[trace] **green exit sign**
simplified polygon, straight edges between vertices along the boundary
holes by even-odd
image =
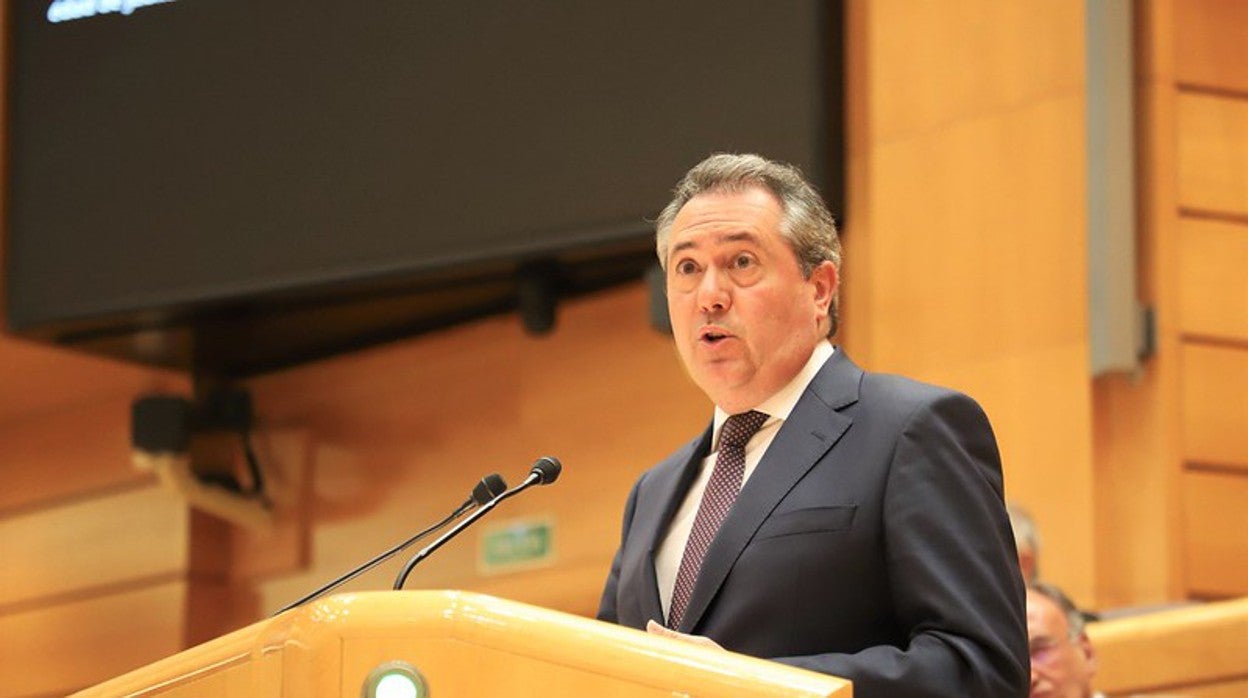
[[[553,548],[554,526],[551,518],[535,519],[515,519],[496,523],[486,528],[480,540],[480,550],[479,563],[482,571],[489,573],[503,572],[546,565],[553,562],[554,552]]]

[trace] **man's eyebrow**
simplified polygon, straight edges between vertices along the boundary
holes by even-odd
[[[669,257],[677,252],[688,249],[692,249],[697,246],[691,241],[686,240],[675,245],[669,250]]]
[[[742,241],[753,242],[757,242],[758,239],[756,234],[750,231],[736,231],[716,236],[715,243],[720,244],[730,242],[738,242]],[[688,249],[693,249],[697,247],[696,243],[690,240],[685,240],[671,247],[669,255]]]
[[[731,242],[742,241],[757,242],[757,236],[752,231],[740,231],[738,232],[729,233],[720,237],[720,242]]]

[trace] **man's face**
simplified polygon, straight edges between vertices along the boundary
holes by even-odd
[[[765,189],[754,187],[735,193],[704,193],[693,198],[680,210],[671,227],[666,280],[669,310],[678,351],[691,377],[716,404],[732,415],[752,408],[787,384],[806,363],[815,344],[825,336],[828,311],[837,283],[836,269],[830,261],[818,266],[807,280],[803,277],[797,257],[780,231],[783,212],[779,201]]]
[[[1030,590],[1027,593],[1027,618],[1031,659],[1031,698],[1086,698],[1091,695],[1091,680],[1096,668],[1095,656],[1086,634],[1070,639],[1068,621],[1057,604],[1045,596]]]

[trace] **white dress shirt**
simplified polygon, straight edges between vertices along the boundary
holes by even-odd
[[[655,563],[657,581],[664,617],[668,614],[673,590],[683,555],[702,497],[714,468],[717,456],[721,429],[729,415],[717,406],[714,415],[711,452],[702,460],[699,473],[672,521],[667,533],[656,554]],[[754,471],[779,430],[814,377],[836,350],[828,340],[818,342],[807,362],[787,385],[754,409],[770,416],[745,446],[745,464],[742,487]]]

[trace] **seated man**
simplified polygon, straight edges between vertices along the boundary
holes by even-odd
[[[1031,661],[1030,698],[1088,698],[1101,695],[1092,691],[1091,682],[1097,667],[1095,652],[1085,631],[1084,617],[1064,593],[1054,586],[1039,582],[1028,585],[1026,600],[1026,611]]]

